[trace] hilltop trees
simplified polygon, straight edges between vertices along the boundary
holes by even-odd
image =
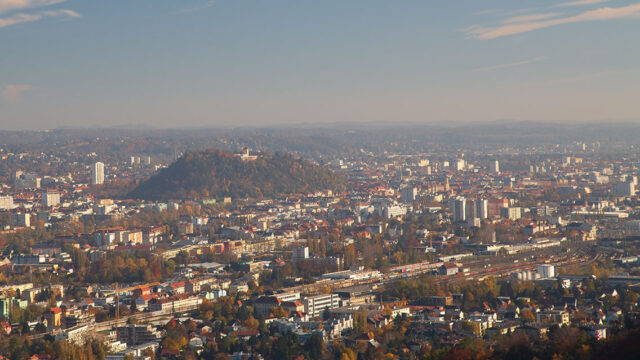
[[[252,161],[245,161],[226,152],[208,150],[201,152],[190,152],[168,167],[141,184],[128,195],[132,197],[153,200],[161,200],[185,198],[204,198],[215,197],[252,198],[275,197],[283,194],[304,193],[325,189],[340,190],[345,188],[345,181],[325,168],[288,155],[263,155]]]

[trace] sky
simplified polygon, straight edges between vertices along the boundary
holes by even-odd
[[[640,121],[640,0],[581,0],[557,1],[533,0],[71,0],[0,0],[0,130],[136,125],[160,127],[224,127],[363,122],[432,123],[505,121],[579,122]]]

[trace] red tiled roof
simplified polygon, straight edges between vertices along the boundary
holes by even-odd
[[[171,284],[170,283],[170,287],[174,288],[175,289],[179,287],[181,287],[185,285],[185,282],[183,281],[179,282]]]

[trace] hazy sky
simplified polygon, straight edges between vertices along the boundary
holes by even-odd
[[[326,122],[387,121],[391,122],[486,121],[506,119],[552,121],[640,121],[640,0],[515,1],[469,0],[8,0],[0,0],[0,129],[51,128],[70,125],[105,126],[142,123],[165,127],[220,125],[228,126]]]

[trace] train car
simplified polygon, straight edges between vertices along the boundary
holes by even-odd
[[[391,273],[398,273],[417,272],[436,269],[441,266],[444,262],[433,262],[435,263],[427,262],[420,262],[422,263],[417,263],[398,266],[390,268],[389,271]]]

